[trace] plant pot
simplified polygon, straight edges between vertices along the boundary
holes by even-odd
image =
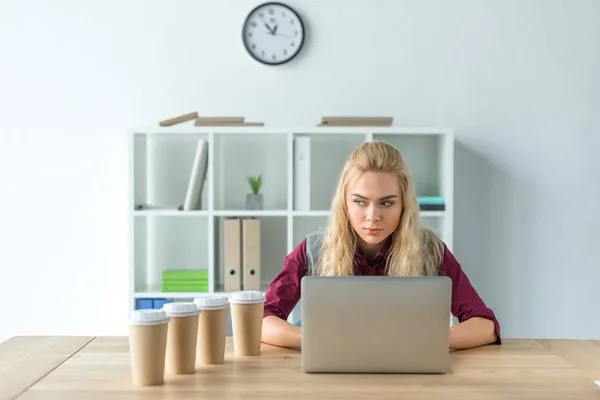
[[[264,195],[260,194],[248,193],[246,199],[246,209],[249,210],[262,210],[263,208],[263,196]]]

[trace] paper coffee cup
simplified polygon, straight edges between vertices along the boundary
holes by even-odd
[[[131,313],[129,321],[129,344],[131,360],[132,381],[134,385],[143,386],[160,385],[164,384],[165,361],[168,327],[169,319],[164,311],[151,309],[146,309],[142,310],[136,310]]]
[[[200,312],[194,303],[188,302],[172,302],[164,305],[163,308],[169,318],[166,352],[166,372],[170,374],[191,374],[195,372],[195,364],[196,348],[198,329],[198,321]]]
[[[233,293],[231,297],[228,299],[231,305],[232,321],[232,328],[234,347],[234,353],[237,355],[249,356],[260,355],[262,327],[265,297],[264,293],[260,291],[239,291]]]
[[[229,305],[226,297],[204,297],[194,299],[194,302],[200,311],[199,319],[196,356],[196,367],[208,364],[220,364],[224,363]]]

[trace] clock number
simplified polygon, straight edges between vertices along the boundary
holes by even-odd
[[[285,48],[283,51],[283,54],[287,56],[288,52]]]
[[[251,25],[251,27],[256,28],[257,27],[257,23],[256,22],[252,22]]]
[[[258,14],[260,15],[259,16],[261,19],[264,18],[264,13],[262,12]]]
[[[271,15],[274,15],[274,11],[275,13],[274,9],[271,8],[268,10]]]
[[[294,47],[295,46],[295,42],[291,42],[291,46]]]
[[[272,56],[273,61],[274,60],[276,60],[276,56],[274,53]]]

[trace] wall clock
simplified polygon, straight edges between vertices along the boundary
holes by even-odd
[[[293,59],[300,51],[303,45],[305,36],[304,24],[298,14],[290,7],[284,4],[276,2],[267,2],[256,7],[249,13],[244,22],[243,29],[243,42],[247,51],[255,60],[268,65],[280,65]]]

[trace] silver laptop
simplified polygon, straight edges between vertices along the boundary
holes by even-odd
[[[307,276],[301,280],[301,309],[302,341],[301,358],[302,370],[307,372],[354,373],[446,373],[449,369],[449,333],[451,290],[451,280],[447,277],[403,277],[369,276],[327,277]]]

